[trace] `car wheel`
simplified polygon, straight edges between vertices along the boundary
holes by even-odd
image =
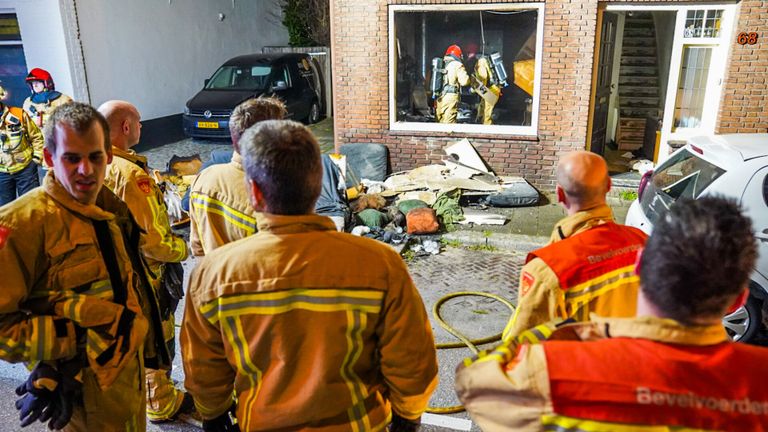
[[[318,103],[317,102],[313,102],[309,112],[309,114],[307,118],[307,124],[313,124],[317,123],[320,119],[320,108]]]
[[[723,324],[728,334],[733,341],[745,342],[750,342],[757,333],[761,326],[762,322],[761,301],[750,295],[747,302],[741,307],[732,313],[727,315],[723,319]]]

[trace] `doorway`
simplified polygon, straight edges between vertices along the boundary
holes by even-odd
[[[20,33],[18,22],[15,14],[11,10],[0,9],[0,85],[6,90],[7,94],[4,104],[21,107],[24,100],[29,95],[30,91],[25,82],[27,72],[27,68]]]
[[[693,5],[682,6],[607,5],[599,10],[591,112],[588,131],[589,150],[604,156],[613,172],[630,170],[628,160],[645,159],[655,162],[662,161],[678,146],[692,135],[713,134],[719,106],[722,82],[733,23],[734,5]]]

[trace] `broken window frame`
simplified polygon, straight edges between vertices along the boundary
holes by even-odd
[[[524,136],[537,136],[540,102],[545,10],[545,3],[512,3],[508,4],[488,3],[481,4],[461,4],[447,5],[443,4],[425,5],[390,5],[388,12],[388,22],[389,26],[388,41],[389,60],[388,64],[389,80],[388,97],[389,119],[389,129],[395,131],[466,133],[471,134],[498,134]],[[452,124],[443,124],[435,122],[410,122],[397,120],[396,80],[397,68],[397,40],[395,20],[395,14],[405,12],[447,12],[453,11],[460,12],[481,11],[497,11],[535,10],[537,14],[536,31],[536,54],[534,74],[534,86],[531,107],[531,124],[527,126],[507,125],[491,125],[458,123]],[[508,70],[509,79],[513,79],[513,71]]]

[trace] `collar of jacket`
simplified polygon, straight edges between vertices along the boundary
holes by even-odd
[[[562,240],[573,235],[591,228],[595,226],[609,222],[613,222],[613,217],[611,209],[605,204],[570,215],[560,220],[555,226],[550,238],[550,243]]]
[[[243,164],[243,160],[241,155],[236,151],[234,151],[231,160],[231,164],[237,169],[241,171],[244,171]]]
[[[116,146],[112,146],[113,157],[119,157],[135,164],[145,170],[149,169],[148,168],[147,163],[147,159],[145,156],[137,154],[136,152],[130,149],[124,150]]]
[[[660,342],[687,345],[713,345],[728,341],[728,336],[722,324],[718,324],[695,326],[686,326],[674,320],[647,316],[628,318],[616,318],[600,317],[592,313],[590,319],[596,326],[599,333],[606,337],[622,337],[646,339]]]
[[[56,179],[53,170],[49,170],[44,180],[43,185],[44,191],[63,207],[68,210],[94,220],[111,220],[115,218],[115,215],[101,208],[95,204],[91,205],[86,205],[81,203],[73,198]],[[98,200],[101,202],[105,202],[103,195],[107,194],[108,189],[102,186]]]
[[[274,234],[286,234],[299,233],[311,231],[336,231],[335,225],[331,219],[324,216],[320,216],[315,214],[307,215],[280,215],[264,213],[259,213],[257,220],[258,228],[258,232],[270,232]]]
[[[59,98],[62,94],[60,92],[53,90],[49,91],[48,90],[38,93],[33,93],[30,99],[32,102],[37,104],[44,103],[48,103]]]

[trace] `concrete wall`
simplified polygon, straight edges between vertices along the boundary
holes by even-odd
[[[181,113],[186,101],[202,88],[204,79],[208,77],[226,60],[237,55],[261,52],[262,46],[288,44],[288,35],[280,22],[278,2],[272,0],[77,0],[77,12],[91,103],[97,106],[108,99],[124,99],[136,104],[145,120]],[[225,19],[219,20],[219,14],[223,14]]]
[[[68,52],[64,36],[65,33],[60,12],[59,0],[0,0],[0,10],[16,13],[19,24],[27,67],[31,69],[37,67],[47,70],[51,73],[56,84],[57,90],[70,95],[74,94],[73,82]]]

